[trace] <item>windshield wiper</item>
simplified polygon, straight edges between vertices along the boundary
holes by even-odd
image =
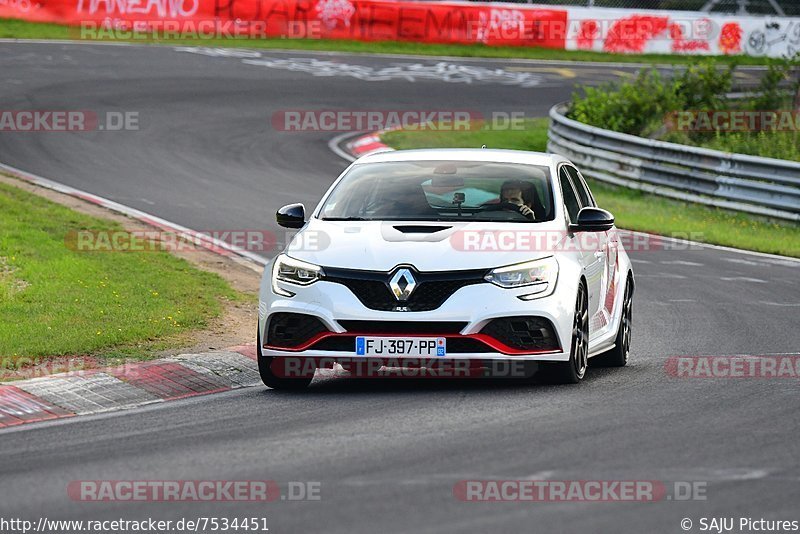
[[[348,217],[327,217],[321,218],[321,220],[328,221],[364,221],[371,220],[362,217],[354,216],[350,216]]]

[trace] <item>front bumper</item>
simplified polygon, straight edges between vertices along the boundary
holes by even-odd
[[[369,310],[344,284],[322,281],[303,287],[286,284],[280,285],[296,294],[290,298],[274,295],[267,277],[262,282],[259,312],[259,330],[262,343],[261,353],[265,356],[283,356],[356,359],[355,343],[350,341],[357,335],[389,335],[405,337],[412,335],[447,337],[448,354],[442,360],[503,360],[568,361],[573,317],[574,296],[577,289],[561,279],[552,295],[534,300],[524,301],[516,297],[526,294],[526,288],[504,289],[489,283],[474,284],[458,289],[436,310],[418,312]],[[487,334],[486,328],[493,320],[508,317],[538,317],[551,326],[555,347],[544,350],[523,350],[504,342],[496,335]],[[305,314],[318,318],[324,329],[317,332],[308,342],[288,347],[269,343],[268,331],[270,320],[283,313]],[[420,323],[424,333],[378,332],[372,327],[367,331],[349,326],[354,322],[377,324]],[[430,329],[437,324],[448,324],[447,331]],[[460,348],[459,352],[453,352],[450,346]]]

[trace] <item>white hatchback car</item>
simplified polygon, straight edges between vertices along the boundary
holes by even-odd
[[[625,366],[630,348],[634,280],[630,261],[618,238],[612,214],[599,208],[578,169],[566,159],[556,155],[508,150],[430,149],[378,153],[357,160],[335,181],[308,219],[301,203],[280,208],[276,217],[281,226],[301,229],[267,268],[261,283],[258,332],[258,360],[263,383],[274,388],[301,388],[311,383],[315,368],[371,360],[390,365],[416,358],[421,362],[468,362],[470,366],[519,362],[560,383],[577,383],[584,378],[590,358],[609,366]]]

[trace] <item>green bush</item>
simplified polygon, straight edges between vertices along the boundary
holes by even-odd
[[[760,83],[759,93],[752,98],[750,104],[750,109],[758,111],[784,109],[791,104],[792,96],[787,96],[787,92],[795,95],[800,87],[800,55],[792,59],[768,59],[767,70]]]
[[[690,66],[670,78],[664,78],[656,68],[641,71],[636,78],[618,83],[611,83],[596,87],[581,86],[573,96],[568,116],[575,120],[614,131],[636,135],[642,135],[656,123],[662,124],[668,114],[682,110],[717,109],[727,104],[726,95],[731,89],[735,66],[719,69],[712,62]]]
[[[678,108],[675,93],[657,70],[642,70],[635,79],[617,84],[606,84],[598,87],[580,86],[578,92],[574,95],[568,116],[574,120],[602,128],[624,133],[639,134],[656,119],[662,119],[666,113]]]
[[[728,103],[727,94],[731,92],[735,65],[719,68],[710,63],[696,65],[692,65],[676,76],[673,82],[672,87],[675,92],[680,109],[719,109],[725,107]]]
[[[748,110],[763,111],[791,109],[792,97],[800,87],[800,55],[794,58],[770,60],[757,92],[742,100],[730,100],[726,95],[732,91],[736,65],[721,68],[710,62],[694,65],[674,72],[671,77],[665,77],[654,68],[641,71],[635,78],[597,87],[582,86],[573,96],[567,115],[574,120],[613,131],[733,152],[783,159],[800,160],[800,138],[796,132],[755,131],[751,132],[707,131],[676,131],[669,128],[668,117],[678,111]]]

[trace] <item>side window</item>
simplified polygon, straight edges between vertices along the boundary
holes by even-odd
[[[590,206],[595,206],[593,199],[589,192],[588,187],[578,172],[576,168],[569,166],[565,166],[576,189],[582,205],[583,207]]]
[[[562,166],[559,172],[559,176],[563,198],[569,218],[572,223],[576,222],[578,213],[580,210],[580,205],[573,189],[568,175],[566,171],[566,167]]]

